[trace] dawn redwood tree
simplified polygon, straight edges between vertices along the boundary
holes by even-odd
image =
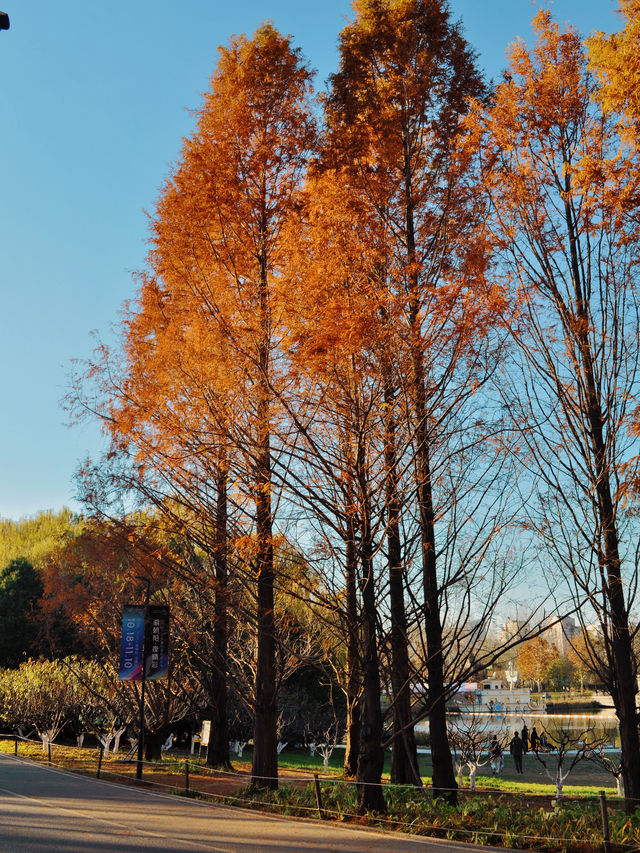
[[[512,448],[527,459],[539,501],[529,501],[530,524],[546,545],[558,571],[573,591],[574,607],[585,625],[597,618],[609,666],[609,684],[620,725],[624,785],[629,807],[640,802],[640,749],[636,706],[637,682],[632,640],[637,629],[632,614],[637,586],[638,544],[633,515],[624,511],[625,481],[638,478],[637,446],[628,428],[638,401],[640,297],[636,233],[611,187],[636,173],[625,157],[619,158],[621,139],[614,118],[598,107],[598,90],[587,70],[585,52],[575,29],[560,30],[545,11],[533,18],[538,43],[529,51],[521,41],[512,46],[508,76],[497,88],[489,111],[480,106],[469,115],[469,145],[477,152],[482,164],[482,185],[493,207],[491,224],[514,311],[509,326],[513,348],[513,374],[503,374],[500,384],[520,435]]]
[[[222,709],[225,686],[227,587],[232,538],[238,554],[235,565],[249,567],[256,590],[257,651],[254,783],[277,787],[277,707],[275,667],[273,518],[275,401],[282,390],[286,368],[278,348],[287,293],[285,224],[298,214],[297,194],[315,131],[310,108],[311,75],[287,39],[265,24],[251,39],[241,36],[223,48],[193,134],[187,139],[175,171],[162,190],[153,219],[149,270],[141,276],[138,298],[125,314],[122,352],[114,354],[101,347],[88,375],[99,386],[95,400],[80,396],[80,405],[99,413],[111,438],[109,476],[101,478],[95,465],[86,479],[87,500],[115,491],[134,493],[144,505],[152,504],[179,535],[191,539],[215,568],[215,647],[207,682],[216,683]],[[233,483],[233,519],[230,515],[229,483]]]
[[[291,296],[297,320],[290,330],[291,357],[303,389],[289,413],[298,430],[295,460],[288,466],[285,486],[292,501],[305,505],[318,538],[316,562],[327,589],[326,633],[347,651],[338,679],[347,698],[347,746],[344,772],[362,779],[368,799],[363,808],[382,808],[381,798],[373,804],[378,778],[372,770],[380,767],[380,731],[365,717],[378,703],[358,701],[359,694],[376,695],[381,676],[374,666],[362,667],[366,651],[355,628],[367,619],[366,604],[377,617],[378,665],[385,667],[385,686],[391,698],[387,713],[393,716],[393,732],[385,746],[391,744],[393,782],[421,785],[413,734],[414,714],[425,714],[412,689],[426,667],[422,630],[415,625],[422,605],[411,589],[407,595],[412,612],[405,610],[405,586],[414,587],[415,521],[406,510],[411,454],[403,396],[394,384],[403,353],[396,340],[403,315],[385,277],[389,252],[385,227],[345,170],[319,170],[306,184],[305,229],[300,233],[296,280]],[[511,574],[502,567],[493,543],[507,541],[503,498],[506,493],[504,474],[486,451],[495,442],[475,439],[479,410],[476,402],[469,413],[473,422],[457,426],[467,446],[441,455],[439,462],[442,606],[446,619],[443,653],[446,659],[447,696],[455,692],[455,685],[473,676],[475,660],[481,669],[496,659],[482,647],[496,602],[502,600]],[[366,601],[357,595],[356,581],[367,576],[362,560],[373,544],[375,597]],[[358,742],[368,753],[358,772],[351,761]],[[367,742],[359,736],[358,728],[367,725]],[[508,562],[518,564],[513,552]],[[405,514],[401,536],[400,515]]]
[[[228,474],[224,438],[215,441],[215,422],[201,423],[198,430],[193,431],[193,401],[184,380],[171,387],[172,396],[180,388],[180,406],[167,396],[158,395],[157,372],[146,358],[137,363],[144,366],[144,379],[134,382],[126,378],[126,418],[112,417],[116,410],[111,407],[112,447],[105,458],[83,467],[81,481],[83,500],[103,522],[106,540],[111,538],[110,528],[135,544],[134,557],[146,577],[153,578],[160,569],[160,586],[168,586],[171,605],[177,614],[175,626],[178,641],[188,647],[191,670],[202,688],[213,729],[207,752],[208,765],[230,767],[227,710],[227,671],[228,605],[233,538],[228,534],[227,493]],[[144,505],[145,512],[122,514],[122,498]],[[154,400],[164,400],[166,404],[149,417]],[[114,427],[126,423],[126,439]],[[188,358],[194,351],[185,347],[183,354]],[[161,330],[171,336],[175,328]],[[47,625],[56,614],[48,614]],[[159,384],[166,391],[166,379]],[[181,340],[179,331],[172,340]],[[211,398],[208,413],[213,410]]]
[[[351,182],[384,224],[388,236],[385,278],[398,323],[393,351],[405,365],[399,385],[386,372],[388,400],[401,388],[409,403],[415,474],[413,490],[422,545],[422,602],[429,690],[434,792],[455,800],[456,779],[447,738],[444,677],[442,604],[436,552],[436,518],[431,468],[434,418],[433,390],[452,379],[461,356],[460,340],[474,328],[470,301],[465,303],[464,334],[459,323],[442,321],[460,309],[460,251],[475,244],[469,233],[469,202],[450,172],[450,155],[460,115],[466,110],[466,98],[481,94],[483,87],[469,48],[440,0],[355,0],[355,19],[340,33],[340,70],[331,77],[325,108],[328,129],[325,160],[349,170]],[[392,563],[398,563],[393,533],[396,520],[393,423],[387,421],[387,447],[390,554]],[[411,720],[397,717],[409,708],[402,701],[395,710],[398,730],[411,734]],[[398,597],[394,594],[397,629],[395,635],[399,663],[403,652],[396,639],[403,629]],[[482,291],[483,264],[475,267],[475,284]],[[436,351],[449,363],[438,376]],[[390,570],[394,591],[397,565]],[[473,380],[461,385],[472,394]],[[405,765],[410,774],[412,759],[406,755]]]
[[[397,407],[386,403],[380,376],[384,334],[376,279],[386,247],[380,239],[380,223],[356,195],[344,170],[314,170],[305,187],[305,228],[299,239],[296,283],[292,293],[297,321],[290,326],[290,354],[297,373],[300,401],[289,414],[298,432],[296,466],[289,469],[286,487],[307,507],[325,549],[330,548],[331,559],[324,562],[323,577],[337,608],[328,614],[328,635],[342,634],[346,654],[345,673],[337,677],[347,698],[347,748],[345,754],[345,773],[359,779],[360,809],[384,809],[384,801],[379,785],[383,762],[379,651],[381,640],[378,626],[384,586],[379,564],[383,529],[390,526],[385,498],[386,466],[384,448],[391,445],[388,411]],[[405,677],[401,688],[408,691],[409,683]],[[410,781],[419,781],[418,769]],[[404,733],[411,742],[412,730]],[[401,641],[406,642],[406,625]]]
[[[243,389],[244,412],[227,425],[229,440],[245,457],[251,470],[243,478],[254,507],[254,552],[251,560],[255,575],[257,602],[257,660],[252,781],[258,785],[277,788],[277,706],[275,667],[273,508],[273,432],[276,415],[275,406],[283,366],[276,356],[282,308],[287,293],[286,248],[282,230],[289,219],[297,215],[297,194],[315,133],[310,107],[311,73],[303,64],[298,50],[270,25],[264,24],[251,39],[241,36],[223,48],[193,134],[186,142],[178,166],[162,194],[156,213],[150,263],[169,295],[174,285],[203,311],[224,336],[233,373],[231,381]]]
[[[190,587],[194,609],[202,614],[204,629],[194,640],[199,647],[192,657],[204,689],[213,730],[206,761],[213,766],[229,766],[227,706],[227,624],[229,568],[234,539],[249,528],[247,515],[239,503],[229,512],[229,482],[235,458],[228,430],[244,386],[230,377],[225,336],[216,323],[212,323],[206,300],[194,298],[188,274],[198,262],[197,256],[181,243],[175,199],[172,212],[176,225],[170,250],[158,238],[153,262],[165,272],[161,281],[155,275],[143,274],[137,301],[125,311],[121,355],[99,347],[91,370],[100,393],[90,407],[100,415],[111,439],[108,454],[97,463],[83,466],[81,484],[84,502],[95,512],[126,527],[132,518],[124,513],[122,498],[153,509],[154,520],[165,541],[172,540],[177,549],[165,566],[180,588]]]

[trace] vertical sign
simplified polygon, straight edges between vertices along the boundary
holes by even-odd
[[[169,608],[164,605],[150,605],[148,609],[145,644],[145,671],[147,680],[156,680],[167,676],[168,672],[169,652]]]
[[[142,662],[145,616],[143,606],[131,605],[125,607],[123,612],[122,633],[118,679],[140,681],[142,676]]]

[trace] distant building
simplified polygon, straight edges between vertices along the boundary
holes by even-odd
[[[567,616],[558,621],[551,618],[546,620],[548,624],[541,636],[545,641],[556,648],[559,655],[565,657],[570,647],[569,641],[581,631],[580,627],[572,616]],[[500,643],[505,644],[516,638],[531,633],[532,625],[525,620],[508,618],[500,631]]]
[[[509,618],[505,622],[499,634],[499,641],[500,645],[505,645],[514,639],[523,634],[528,621]]]
[[[551,645],[555,646],[560,656],[566,657],[570,646],[569,642],[572,638],[580,633],[580,627],[570,615],[557,622],[549,626],[542,635],[542,638]]]

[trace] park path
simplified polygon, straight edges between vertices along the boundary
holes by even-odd
[[[13,853],[144,853],[166,851],[173,853],[337,853],[468,853],[474,850],[490,851],[497,849],[444,841],[394,835],[377,831],[344,827],[333,823],[284,818],[155,793],[77,775],[0,753],[0,850]]]

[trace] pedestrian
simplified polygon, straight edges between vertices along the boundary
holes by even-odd
[[[498,741],[496,735],[494,734],[490,743],[489,749],[490,763],[493,775],[500,775],[504,765],[502,746]]]
[[[530,740],[530,748],[532,752],[537,752],[539,747],[539,737],[535,726],[531,729]]]
[[[529,747],[529,734],[528,729],[526,723],[524,723],[521,733],[521,737],[523,744],[523,751],[526,755]]]
[[[524,750],[523,747],[523,742],[517,730],[516,730],[513,737],[510,742],[509,748],[514,760],[515,768],[517,773],[523,774],[522,763],[522,758]]]

